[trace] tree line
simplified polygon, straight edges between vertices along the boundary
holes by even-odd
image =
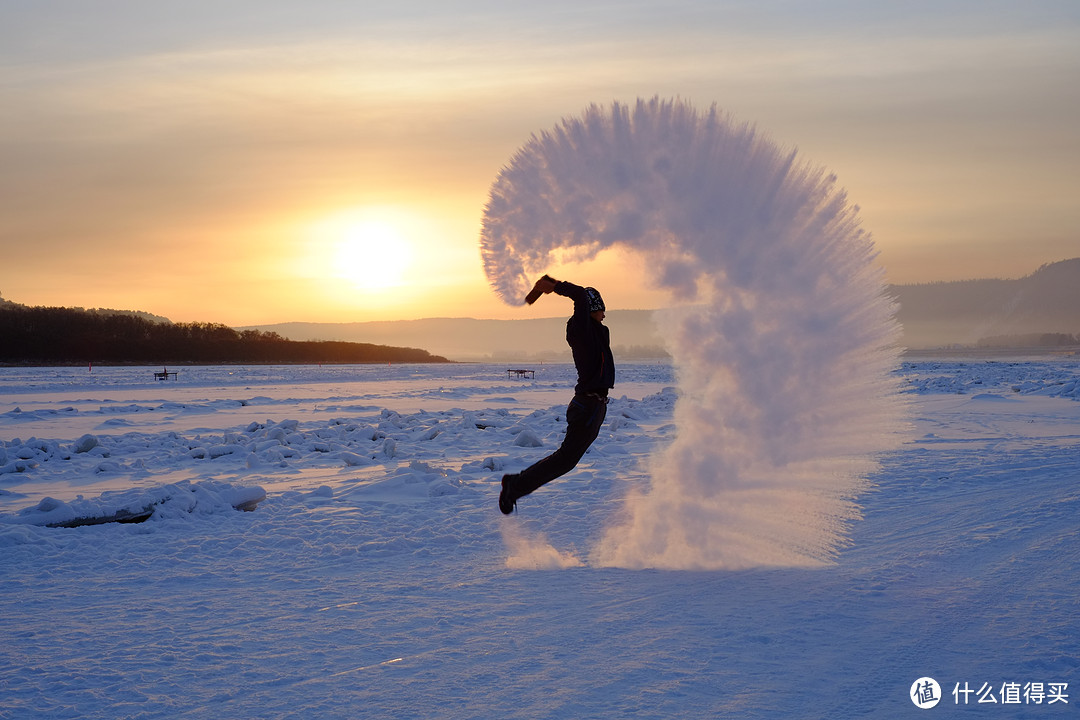
[[[1027,334],[998,335],[982,338],[977,342],[977,346],[982,348],[997,347],[1012,347],[1016,348],[1029,347],[1066,347],[1080,345],[1080,336],[1067,333],[1031,333]]]
[[[419,349],[340,341],[290,341],[276,333],[253,330],[238,331],[222,324],[196,322],[186,323],[156,322],[136,314],[104,313],[71,308],[33,307],[5,303],[0,306],[0,362],[7,364],[152,364],[183,363],[212,364],[239,363],[265,364],[350,363],[419,363],[448,362],[446,358]]]

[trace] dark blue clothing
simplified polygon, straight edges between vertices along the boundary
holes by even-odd
[[[606,397],[609,389],[614,386],[615,370],[609,339],[609,329],[601,323],[592,318],[589,309],[589,298],[585,288],[564,281],[556,283],[554,293],[570,298],[574,301],[574,312],[567,322],[566,329],[566,340],[571,349],[578,376],[575,392],[579,394],[596,393]]]

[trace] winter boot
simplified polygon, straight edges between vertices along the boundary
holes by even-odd
[[[514,478],[515,480],[517,475],[504,475],[501,482],[502,489],[500,493],[498,502],[500,511],[504,514],[508,515],[514,512],[516,505],[516,498],[513,497],[511,486]]]

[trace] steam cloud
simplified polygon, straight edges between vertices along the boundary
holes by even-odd
[[[775,565],[813,565],[829,561],[844,543],[850,522],[859,515],[855,501],[882,452],[897,445],[902,412],[892,371],[898,363],[898,328],[871,240],[833,177],[713,108],[701,113],[686,102],[654,99],[630,105],[595,106],[528,141],[501,172],[492,187],[480,238],[485,272],[496,293],[509,304],[520,304],[537,276],[558,260],[590,258],[616,245],[643,254],[651,282],[681,301],[663,321],[680,391],[675,410],[676,438],[650,459],[650,486],[629,493],[591,554],[591,565],[709,569]],[[589,278],[567,278],[588,285]]]

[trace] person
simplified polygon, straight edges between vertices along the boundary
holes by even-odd
[[[519,473],[503,475],[498,505],[503,514],[512,514],[518,500],[573,469],[597,437],[606,416],[609,389],[614,388],[615,370],[610,344],[609,330],[603,323],[606,312],[604,301],[596,288],[579,286],[569,282],[554,280],[546,275],[536,282],[530,297],[553,293],[573,299],[574,310],[566,325],[566,340],[571,349],[577,375],[575,393],[566,410],[567,430],[561,446],[554,452]]]

